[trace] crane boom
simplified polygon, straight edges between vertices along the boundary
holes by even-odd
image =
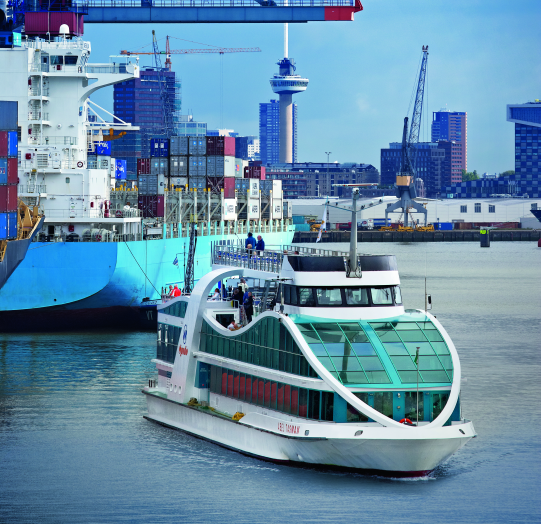
[[[152,31],[153,38],[154,62],[157,70],[160,90],[160,96],[162,103],[164,129],[164,133],[167,138],[171,136],[173,132],[172,117],[172,110],[170,98],[167,89],[166,78],[164,74],[164,70],[162,68],[160,54],[158,47],[155,31]]]
[[[422,47],[423,54],[415,100],[412,117],[408,142],[408,147],[411,148],[413,144],[419,143],[419,137],[421,122],[424,93],[425,81],[427,65],[428,51],[428,45]]]

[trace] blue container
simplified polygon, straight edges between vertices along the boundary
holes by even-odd
[[[0,101],[0,130],[5,131],[10,131],[18,128],[18,103],[10,101]]]
[[[9,213],[8,214],[8,231],[7,238],[9,239],[13,239],[17,237],[17,233],[18,229],[17,224],[17,212],[11,212]]]
[[[115,179],[118,180],[124,180],[126,179],[127,167],[127,162],[126,160],[116,159],[115,164]]]
[[[7,159],[5,158],[0,158],[0,185],[7,184]]]
[[[374,227],[379,226],[377,227],[386,226],[384,225],[390,226],[391,224],[391,218],[387,219],[387,225],[385,218],[375,218],[373,219]]]
[[[295,224],[295,230],[297,231],[301,231],[306,232],[310,231],[310,225],[308,224]]]
[[[439,225],[438,229],[441,230],[453,230],[454,224],[451,222],[444,222],[437,225]]]
[[[104,156],[111,156],[111,142],[107,141],[103,141],[105,142],[96,142],[95,145],[95,151],[97,155]]]
[[[298,224],[304,224],[305,222],[305,217],[301,215],[293,215],[292,220],[293,218],[293,224],[297,225]]]
[[[18,155],[18,141],[17,132],[15,131],[9,131],[8,134],[8,157],[15,157],[15,159]]]
[[[152,157],[169,157],[169,140],[164,138],[152,138],[151,141],[151,146],[150,153]]]
[[[8,218],[8,214],[6,213],[0,213],[0,240],[3,240],[7,238]]]

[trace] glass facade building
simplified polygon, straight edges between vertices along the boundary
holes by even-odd
[[[453,142],[457,145],[452,152],[451,161],[451,183],[457,183],[462,181],[462,170],[467,170],[467,112],[452,112],[448,110],[441,110],[438,112],[434,112],[433,117],[431,133],[431,141],[434,142],[442,141]]]
[[[279,163],[279,140],[280,118],[280,105],[278,100],[270,100],[270,103],[259,103],[259,124],[260,156],[263,165],[275,164]],[[292,148],[293,156],[293,163],[297,163],[297,123],[298,117],[297,104],[293,103],[293,117],[292,121],[293,131],[292,130],[293,142]]]

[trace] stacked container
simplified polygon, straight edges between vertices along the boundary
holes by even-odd
[[[138,199],[138,208],[141,210],[143,218],[155,218],[164,216],[164,195],[142,195],[140,191]]]
[[[160,157],[165,158],[169,157],[169,139],[163,138],[151,138],[151,146],[150,153],[151,157]]]
[[[266,180],[266,168],[263,166],[248,166],[244,168],[244,178],[254,178],[262,180]]]
[[[0,240],[13,239],[17,239],[18,229],[18,199],[18,152],[17,119],[18,107],[17,102],[0,101]]]

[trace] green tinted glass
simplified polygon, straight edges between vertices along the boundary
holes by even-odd
[[[335,357],[331,359],[337,371],[362,371],[361,366],[356,357],[346,358],[341,358]]]
[[[402,340],[402,341],[407,342],[422,342],[428,340],[420,329],[409,329],[407,330],[397,330],[397,332]]]
[[[364,384],[369,383],[364,373],[360,372],[353,372],[347,371],[349,372],[340,372],[339,374],[340,378],[344,384]]]

